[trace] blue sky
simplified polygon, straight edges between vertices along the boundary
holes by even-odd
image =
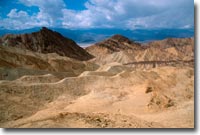
[[[77,29],[106,28],[129,29],[145,29],[168,28],[172,29],[176,28],[185,29],[194,27],[194,0],[0,0],[0,29],[10,29],[15,30],[26,29],[43,26],[56,28]]]

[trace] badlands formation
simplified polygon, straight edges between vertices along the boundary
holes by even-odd
[[[75,42],[69,39],[65,38],[61,35],[45,28],[40,31],[32,34],[16,35],[6,35],[0,38],[0,127],[5,128],[194,128],[194,39],[190,38],[174,39],[172,38],[145,44],[136,43],[121,35],[117,35],[84,49],[80,48]]]

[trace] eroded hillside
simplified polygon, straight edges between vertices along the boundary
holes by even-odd
[[[124,64],[133,62],[148,61],[167,61],[176,60],[174,61],[183,60],[193,60],[194,58],[194,39],[192,38],[182,38],[178,39],[172,38],[159,41],[155,41],[150,43],[144,44],[137,43],[129,40],[127,38],[120,35],[116,35],[103,41],[95,44],[86,48],[87,51],[95,56],[96,57],[90,61],[92,61],[96,63],[101,65],[113,62],[116,62]]]
[[[116,35],[108,39],[86,49],[89,53],[84,50],[87,54],[91,53],[95,58],[85,61],[87,57],[80,58],[77,52],[69,55],[60,56],[54,49],[53,53],[43,53],[22,47],[16,47],[15,45],[23,46],[22,43],[15,40],[13,47],[9,45],[0,45],[0,127],[9,128],[105,128],[194,128],[194,41],[192,38],[184,39],[168,39],[161,41],[152,42],[145,45],[137,43],[119,35]],[[28,46],[33,45],[26,42]]]

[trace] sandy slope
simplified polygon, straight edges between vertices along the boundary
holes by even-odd
[[[84,72],[77,77],[68,77],[61,80],[53,75],[24,76],[14,81],[0,81],[1,92],[0,97],[1,103],[0,107],[1,119],[0,127],[61,127],[116,127],[132,127],[137,128],[141,127],[145,128],[158,127],[194,127],[194,74],[194,70],[189,67],[162,67],[145,70],[136,71],[119,64],[114,63],[100,68],[95,71],[90,71]]]

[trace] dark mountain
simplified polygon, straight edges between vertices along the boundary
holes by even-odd
[[[28,34],[8,34],[4,36],[0,39],[0,44],[7,46],[17,47],[20,48],[27,49],[36,52],[45,53],[56,53],[62,56],[65,56],[79,60],[88,60],[94,57],[88,53],[83,49],[77,45],[74,41],[70,39],[65,37],[58,33],[43,27],[39,32],[35,32]]]

